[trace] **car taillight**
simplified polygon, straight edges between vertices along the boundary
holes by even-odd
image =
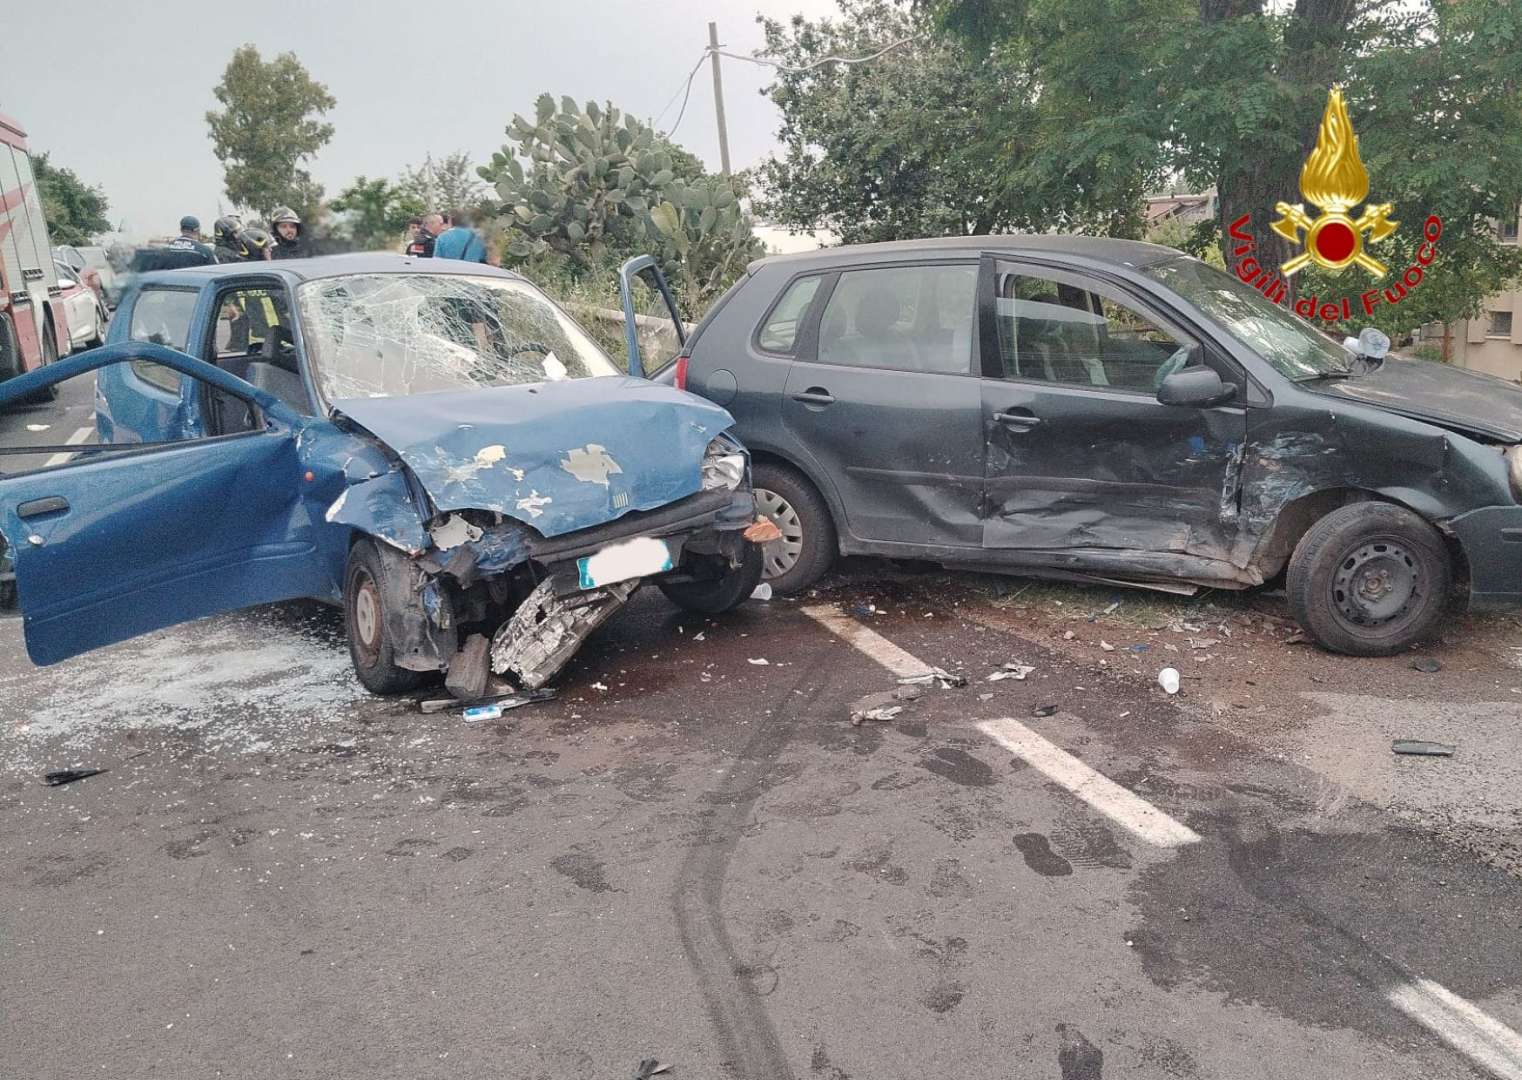
[[[678,390],[687,390],[689,358],[685,353],[677,357],[675,364],[674,385]]]

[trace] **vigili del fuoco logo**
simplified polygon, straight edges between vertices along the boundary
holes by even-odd
[[[1388,277],[1388,267],[1365,248],[1393,235],[1400,223],[1390,220],[1393,203],[1367,204],[1356,219],[1351,213],[1369,195],[1370,179],[1359,153],[1358,142],[1341,87],[1332,87],[1318,132],[1316,146],[1300,170],[1301,197],[1321,211],[1316,217],[1307,213],[1303,203],[1278,202],[1275,209],[1279,216],[1269,228],[1302,250],[1279,265],[1281,277],[1254,258],[1255,244],[1249,231],[1250,215],[1242,215],[1229,227],[1237,276],[1277,303],[1284,303],[1290,293],[1285,280],[1312,263],[1334,274],[1355,265],[1378,280]],[[1368,290],[1359,296],[1364,315],[1371,315],[1377,303],[1397,304],[1420,283],[1436,252],[1435,245],[1441,233],[1441,221],[1433,214],[1423,224],[1424,241],[1414,262],[1393,285]],[[1314,295],[1298,298],[1293,309],[1303,317],[1332,322],[1351,318],[1351,301],[1319,304]]]

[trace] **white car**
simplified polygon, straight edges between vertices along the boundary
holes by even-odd
[[[103,344],[109,322],[103,303],[96,293],[87,287],[67,264],[58,259],[56,265],[61,293],[59,297],[63,302],[68,326],[69,352]]]
[[[97,246],[84,246],[62,245],[54,249],[55,260],[66,264],[73,270],[72,274],[97,293],[109,312],[114,309],[121,290],[116,273],[110,262],[105,248]]]

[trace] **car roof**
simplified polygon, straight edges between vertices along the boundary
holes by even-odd
[[[145,272],[137,279],[140,285],[203,285],[210,281],[253,274],[272,274],[286,278],[294,283],[323,278],[360,274],[419,273],[503,278],[509,280],[525,280],[519,274],[485,264],[450,259],[418,258],[392,253],[352,253],[287,260],[214,264]]]
[[[1139,241],[1066,234],[1000,234],[960,236],[839,246],[756,259],[747,266],[750,272],[775,264],[862,265],[883,261],[902,261],[915,258],[990,252],[1012,255],[1024,254],[1068,254],[1134,268],[1150,265],[1181,254],[1176,249]]]

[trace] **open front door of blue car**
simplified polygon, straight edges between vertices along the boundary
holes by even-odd
[[[85,427],[64,445],[24,447],[41,459],[28,465],[12,446],[0,460],[12,471],[0,476],[0,525],[12,557],[29,656],[38,664],[48,664],[144,633],[231,609],[331,591],[328,576],[314,546],[314,518],[302,503],[303,476],[296,439],[303,420],[273,396],[186,354],[153,344],[131,343],[93,350],[0,385],[0,410],[38,398],[38,392],[76,378],[93,382],[95,370],[112,363],[149,364],[244,400],[255,412],[253,431],[157,444],[93,444]],[[88,402],[87,387],[74,396]]]
[[[620,267],[619,280],[629,374],[638,377],[650,377],[675,359],[685,344],[687,335],[675,298],[654,257],[642,254],[627,261]]]

